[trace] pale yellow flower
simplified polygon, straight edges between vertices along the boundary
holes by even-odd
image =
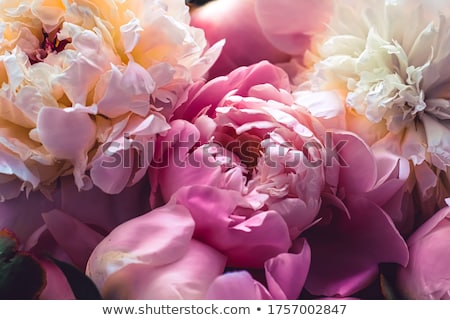
[[[166,121],[186,87],[203,76],[220,52],[220,44],[206,51],[207,44],[202,30],[189,26],[189,11],[183,0],[5,0],[0,3],[0,200],[15,197],[22,190],[47,189],[61,175],[73,174],[77,186],[81,189],[90,187],[93,183],[107,192],[115,193],[142,177],[145,168],[105,168],[102,164],[105,157],[105,145],[115,143],[115,152],[123,154],[132,147],[135,140],[145,143],[169,128]]]

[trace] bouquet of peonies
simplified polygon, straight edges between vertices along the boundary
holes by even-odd
[[[393,299],[450,299],[450,0],[319,0],[215,0],[203,5],[176,0],[29,0],[0,2],[0,299],[301,299],[330,298]]]

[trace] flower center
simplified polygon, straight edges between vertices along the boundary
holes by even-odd
[[[53,52],[59,53],[64,49],[67,44],[71,42],[70,39],[65,39],[60,41],[57,36],[60,29],[57,29],[56,32],[48,33],[42,30],[43,36],[43,40],[40,44],[40,47],[30,54],[29,57],[31,64],[37,63],[39,62],[43,62],[48,55]]]

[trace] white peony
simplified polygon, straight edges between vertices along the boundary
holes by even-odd
[[[202,30],[190,26],[189,10],[183,0],[7,0],[0,2],[0,200],[13,198],[23,190],[48,190],[59,176],[72,174],[79,189],[89,188],[93,183],[108,193],[116,193],[143,177],[146,167],[120,164],[113,167],[104,167],[105,161],[114,154],[131,157],[131,164],[138,153],[147,152],[152,156],[151,151],[134,148],[137,141],[143,145],[152,141],[157,133],[166,131],[169,127],[166,121],[186,87],[203,76],[219,54],[221,43],[206,51],[207,44]]]
[[[361,115],[374,125],[361,130],[378,130],[373,136],[382,137],[382,144],[413,161],[416,166],[425,161],[444,171],[450,163],[450,1],[398,0],[376,0],[362,1],[344,0],[336,2],[335,10],[330,22],[328,34],[318,48],[319,61],[314,65],[313,87],[322,90],[337,90],[345,96],[345,101],[350,113]]]

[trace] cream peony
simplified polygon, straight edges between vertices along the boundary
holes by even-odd
[[[167,119],[185,88],[194,81],[200,79],[215,60],[220,51],[221,43],[206,51],[207,44],[202,30],[189,26],[189,11],[183,0],[45,0],[0,1],[0,200],[14,198],[23,190],[48,190],[59,176],[73,174],[78,189],[86,189],[95,184],[107,193],[116,193],[143,177],[145,165],[120,165],[105,167],[105,159],[115,154],[121,155],[123,160],[140,152],[148,152],[151,159],[151,150],[133,150],[134,140],[144,144],[153,140],[155,135],[168,129]]]
[[[381,143],[410,160],[416,165],[426,162],[444,171],[450,163],[450,78],[446,71],[450,62],[450,1],[440,1],[392,0],[348,1],[336,1],[336,8],[329,27],[329,32],[318,47],[319,60],[314,67],[313,87],[322,90],[337,90],[343,94],[354,126],[366,131],[371,130],[367,125],[361,126],[357,117],[364,117],[377,132],[370,135],[383,139]]]

